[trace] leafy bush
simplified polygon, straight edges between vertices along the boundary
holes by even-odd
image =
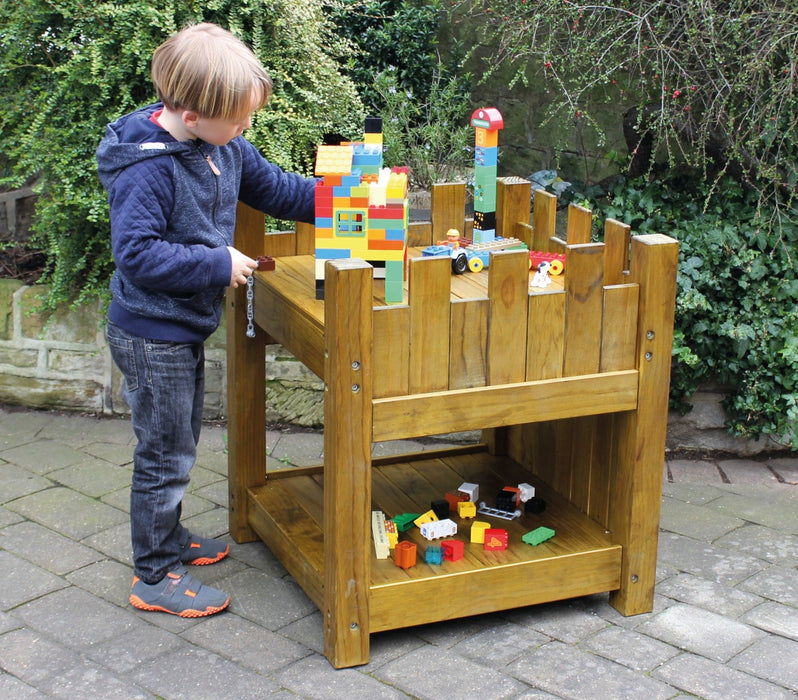
[[[630,224],[635,233],[661,232],[676,237],[680,244],[671,395],[672,405],[685,411],[697,386],[708,381],[719,381],[731,389],[725,406],[730,416],[729,429],[742,437],[756,438],[765,433],[777,440],[784,439],[798,449],[798,304],[798,274],[795,257],[798,246],[798,226],[785,222],[780,240],[774,245],[769,226],[771,212],[758,207],[756,193],[745,191],[729,179],[722,181],[714,192],[706,192],[700,179],[690,176],[662,181],[620,180],[606,199],[594,203],[602,217],[612,217]]]
[[[48,255],[47,277],[52,305],[76,295],[79,302],[104,293],[112,267],[107,202],[96,175],[94,152],[107,122],[155,98],[148,73],[152,52],[166,37],[188,23],[212,21],[227,27],[252,46],[271,72],[276,88],[271,106],[258,114],[248,135],[267,157],[286,168],[308,172],[316,145],[329,130],[348,135],[362,134],[363,111],[352,83],[338,75],[338,52],[333,58],[322,47],[334,47],[344,53],[345,45],[333,38],[319,2],[227,0],[154,5],[144,0],[86,5],[78,0],[22,0],[0,4],[0,94],[5,109],[0,110],[0,139],[3,144],[0,186],[15,187],[35,176],[40,193],[33,225],[38,244]]]
[[[440,23],[444,17],[441,1],[417,2],[404,0],[345,0],[330,14],[340,34],[350,40],[354,48],[343,68],[356,84],[366,107],[373,114],[382,116],[386,166],[409,166],[412,187],[423,189],[438,181],[462,177],[474,159],[468,144],[474,139],[468,123],[470,75],[461,71],[457,44],[448,47],[445,62],[438,51],[439,36],[443,30]]]

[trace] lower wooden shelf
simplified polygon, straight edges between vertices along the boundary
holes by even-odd
[[[481,499],[492,505],[502,487],[527,481],[548,504],[542,515],[526,514],[512,521],[477,514],[477,519],[508,530],[510,545],[506,551],[486,552],[481,544],[470,543],[470,522],[452,516],[459,529],[454,538],[465,541],[464,559],[432,566],[423,561],[423,552],[429,544],[415,527],[399,536],[418,544],[418,563],[407,571],[395,565],[392,558],[378,561],[372,549],[369,589],[369,632],[374,632],[619,589],[622,546],[613,543],[611,535],[510,458],[492,456],[480,448],[435,454],[423,454],[377,461],[372,465],[372,505],[390,517],[404,512],[425,513],[433,502],[465,481],[479,484]],[[324,552],[323,519],[323,472],[319,469],[284,469],[267,475],[267,484],[249,489],[249,524],[265,542],[318,607],[323,609]],[[555,529],[555,537],[535,547],[521,542],[522,535],[541,525]],[[347,527],[347,504],[340,504],[340,527]]]

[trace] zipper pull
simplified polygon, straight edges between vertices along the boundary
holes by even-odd
[[[209,155],[208,154],[205,158],[210,168],[214,175],[218,176],[221,174],[220,171]]]

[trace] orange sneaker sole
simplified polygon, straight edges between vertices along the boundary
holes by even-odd
[[[129,601],[132,606],[138,609],[146,611],[156,611],[176,615],[185,618],[192,618],[208,616],[220,612],[228,607],[230,600],[229,597],[223,606],[216,607],[210,606],[205,608],[205,610],[189,609],[182,611],[178,613],[159,606],[155,606],[148,604],[141,600],[138,596],[130,595]]]

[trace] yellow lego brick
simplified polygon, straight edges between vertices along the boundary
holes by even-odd
[[[317,150],[316,163],[314,172],[316,176],[337,175],[347,175],[351,173],[353,156],[353,147],[350,145],[340,145],[336,146],[330,145],[320,145]]]
[[[366,133],[363,143],[368,144],[372,144],[383,145],[383,137],[382,133]]]

